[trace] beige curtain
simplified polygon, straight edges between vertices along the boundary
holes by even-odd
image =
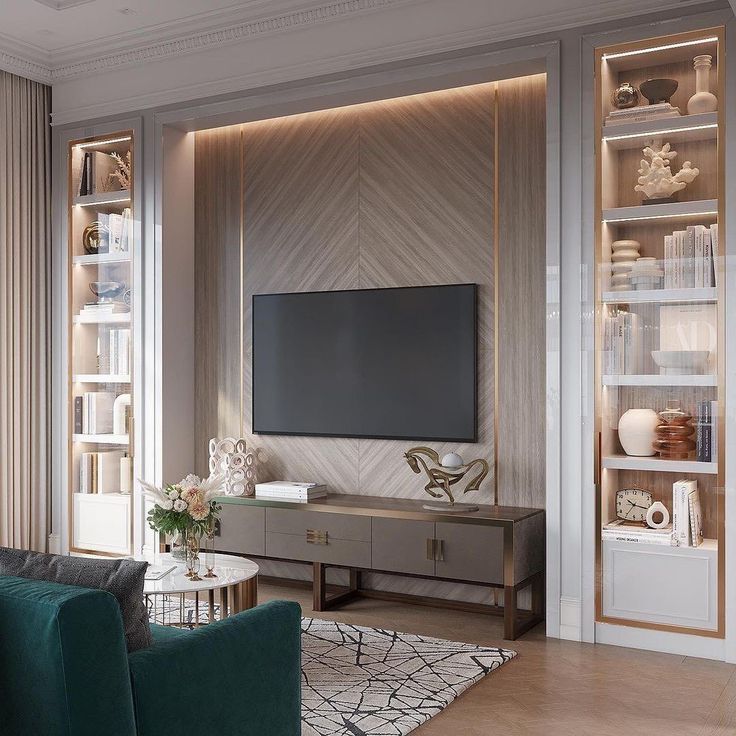
[[[50,520],[49,453],[49,376],[50,354],[49,336],[50,200],[50,90],[47,86],[0,71],[0,545],[46,551]]]

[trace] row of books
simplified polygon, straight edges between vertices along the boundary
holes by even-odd
[[[715,462],[717,458],[717,448],[718,434],[717,430],[718,402],[713,400],[702,400],[697,403],[694,417],[696,430],[696,459],[701,462]]]
[[[258,483],[255,486],[255,497],[288,501],[306,502],[310,500],[327,496],[327,489],[324,484],[287,481],[270,481],[272,482]]]
[[[602,540],[684,547],[696,547],[703,543],[702,518],[702,508],[696,481],[682,479],[673,483],[672,508],[672,521],[666,526],[659,529],[652,529],[643,524],[621,519],[617,519],[604,525],[601,532]]]
[[[110,329],[107,336],[103,333],[98,337],[97,350],[97,356],[98,370],[100,374],[109,374],[121,376],[130,376],[130,346],[131,332],[130,328],[121,328],[119,329]]]
[[[605,375],[635,375],[641,373],[642,357],[639,318],[637,314],[619,310],[616,314],[605,316],[603,323],[602,370]]]
[[[121,213],[111,213],[97,212],[97,221],[102,225],[99,229],[100,243],[98,249],[99,253],[128,253],[133,239],[132,232],[132,220],[130,207],[125,207]]]
[[[664,237],[664,288],[674,289],[679,288],[700,288],[717,286],[715,265],[718,252],[718,224],[708,226],[700,225],[689,226],[684,230],[678,230]]]
[[[113,434],[113,405],[117,395],[113,392],[101,391],[87,392],[74,398],[74,433],[79,434]]]
[[[125,452],[117,450],[105,450],[107,451],[88,452],[82,453],[80,457],[79,474],[79,492],[84,494],[103,493],[130,493],[132,484],[132,460]]]

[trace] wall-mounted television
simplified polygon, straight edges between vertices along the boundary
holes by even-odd
[[[253,336],[252,370],[253,432],[267,434],[474,442],[477,438],[477,288],[475,284],[254,295],[252,304]]]

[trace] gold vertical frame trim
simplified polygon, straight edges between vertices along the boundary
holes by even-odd
[[[245,319],[244,315],[245,301],[244,246],[245,206],[245,166],[244,157],[245,153],[244,144],[245,126],[241,125],[239,131],[239,189],[240,193],[239,210],[239,254],[240,284],[239,305],[240,318],[239,322],[240,342],[240,388],[239,437],[244,437],[244,427],[245,395],[244,387],[245,379]]]
[[[725,177],[725,49],[725,30],[723,25],[632,42],[595,48],[595,129],[594,133],[595,181],[594,203],[595,251],[595,366],[594,477],[596,498],[595,559],[595,622],[636,628],[722,639],[725,635],[725,417],[725,235],[726,230]],[[604,615],[602,609],[602,542],[601,537],[603,488],[601,439],[602,423],[602,381],[600,357],[602,346],[601,326],[603,309],[601,276],[602,258],[602,121],[602,65],[605,54],[645,50],[661,42],[676,43],[701,40],[710,37],[717,38],[717,87],[718,109],[717,168],[718,228],[719,242],[724,244],[720,251],[721,264],[717,290],[718,389],[718,471],[715,485],[717,517],[717,628],[713,630],[624,619]]]
[[[125,555],[77,547],[74,543],[74,479],[73,475],[74,461],[74,397],[73,390],[74,360],[73,283],[74,263],[74,213],[73,160],[74,149],[83,144],[129,136],[132,166],[129,193],[129,200],[131,212],[131,227],[134,234],[130,262],[130,279],[133,283],[137,256],[136,249],[139,245],[140,238],[136,238],[135,173],[136,167],[135,132],[131,129],[96,135],[67,141],[67,175],[66,179],[67,195],[67,222],[66,245],[67,269],[67,298],[66,302],[67,334],[66,386],[67,390],[66,426],[67,436],[66,448],[67,466],[66,480],[68,548],[70,552],[115,558]],[[136,381],[135,360],[130,360],[130,383],[131,409],[128,442],[128,452],[131,459],[135,460],[134,441],[134,428],[135,416],[133,411]],[[131,345],[134,345],[134,339],[136,303],[142,296],[134,293],[130,311]],[[128,533],[128,550],[127,555],[131,553],[134,529],[133,492],[131,491],[131,509]]]
[[[500,214],[499,195],[500,178],[499,167],[499,84],[495,81],[493,98],[494,152],[493,158],[494,164],[493,219],[493,245],[494,323],[493,358],[494,366],[493,449],[493,488],[494,506],[499,504],[499,449],[498,444],[499,422],[499,379],[500,375],[498,358],[500,341],[499,337],[500,319],[499,310],[500,306],[499,291],[499,258],[500,250],[499,241],[500,233],[499,218]]]

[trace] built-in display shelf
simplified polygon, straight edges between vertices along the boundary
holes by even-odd
[[[692,460],[675,460],[663,459],[657,456],[645,457],[639,457],[623,455],[611,455],[602,457],[602,467],[607,469],[681,473],[718,474],[718,462],[703,462]]]
[[[124,204],[130,201],[130,194],[129,190],[117,190],[119,191],[101,192],[87,195],[77,196],[73,198],[73,204],[77,206],[100,206],[110,204]]]
[[[657,119],[604,126],[602,134],[603,139],[612,149],[629,149],[640,148],[652,139],[664,136],[668,142],[716,140],[718,131],[718,116],[717,112],[688,115],[674,118]]]
[[[669,551],[685,552],[689,551],[694,553],[708,551],[716,552],[718,548],[718,543],[716,539],[703,539],[702,543],[697,546],[672,546],[656,544],[649,544],[641,542],[634,542],[623,540],[615,540],[617,544],[624,545],[630,545],[634,550],[642,547],[653,548],[665,554]],[[602,536],[602,541],[610,541]]]
[[[129,445],[129,439],[128,435],[102,434],[73,434],[73,441],[78,443],[95,444],[124,445]]]
[[[642,374],[638,375],[603,375],[602,378],[603,385],[611,386],[717,386],[717,376],[713,375],[672,375],[650,374]]]
[[[115,383],[119,384],[130,383],[130,375],[96,374],[75,374],[73,377],[73,382],[78,383]]]
[[[664,289],[646,290],[609,291],[603,292],[602,301],[607,304],[657,303],[669,303],[716,302],[718,298],[717,287],[712,287],[702,288]]]
[[[114,252],[112,253],[91,254],[83,255],[77,255],[73,257],[72,262],[76,265],[96,265],[112,263],[128,263],[132,260],[129,252]]]
[[[74,324],[100,324],[129,323],[131,320],[130,312],[125,312],[121,313],[117,313],[100,315],[74,315],[73,320]]]
[[[609,225],[627,224],[638,221],[655,220],[663,222],[672,221],[704,219],[716,220],[718,211],[718,201],[714,199],[643,205],[602,209],[602,220]]]

